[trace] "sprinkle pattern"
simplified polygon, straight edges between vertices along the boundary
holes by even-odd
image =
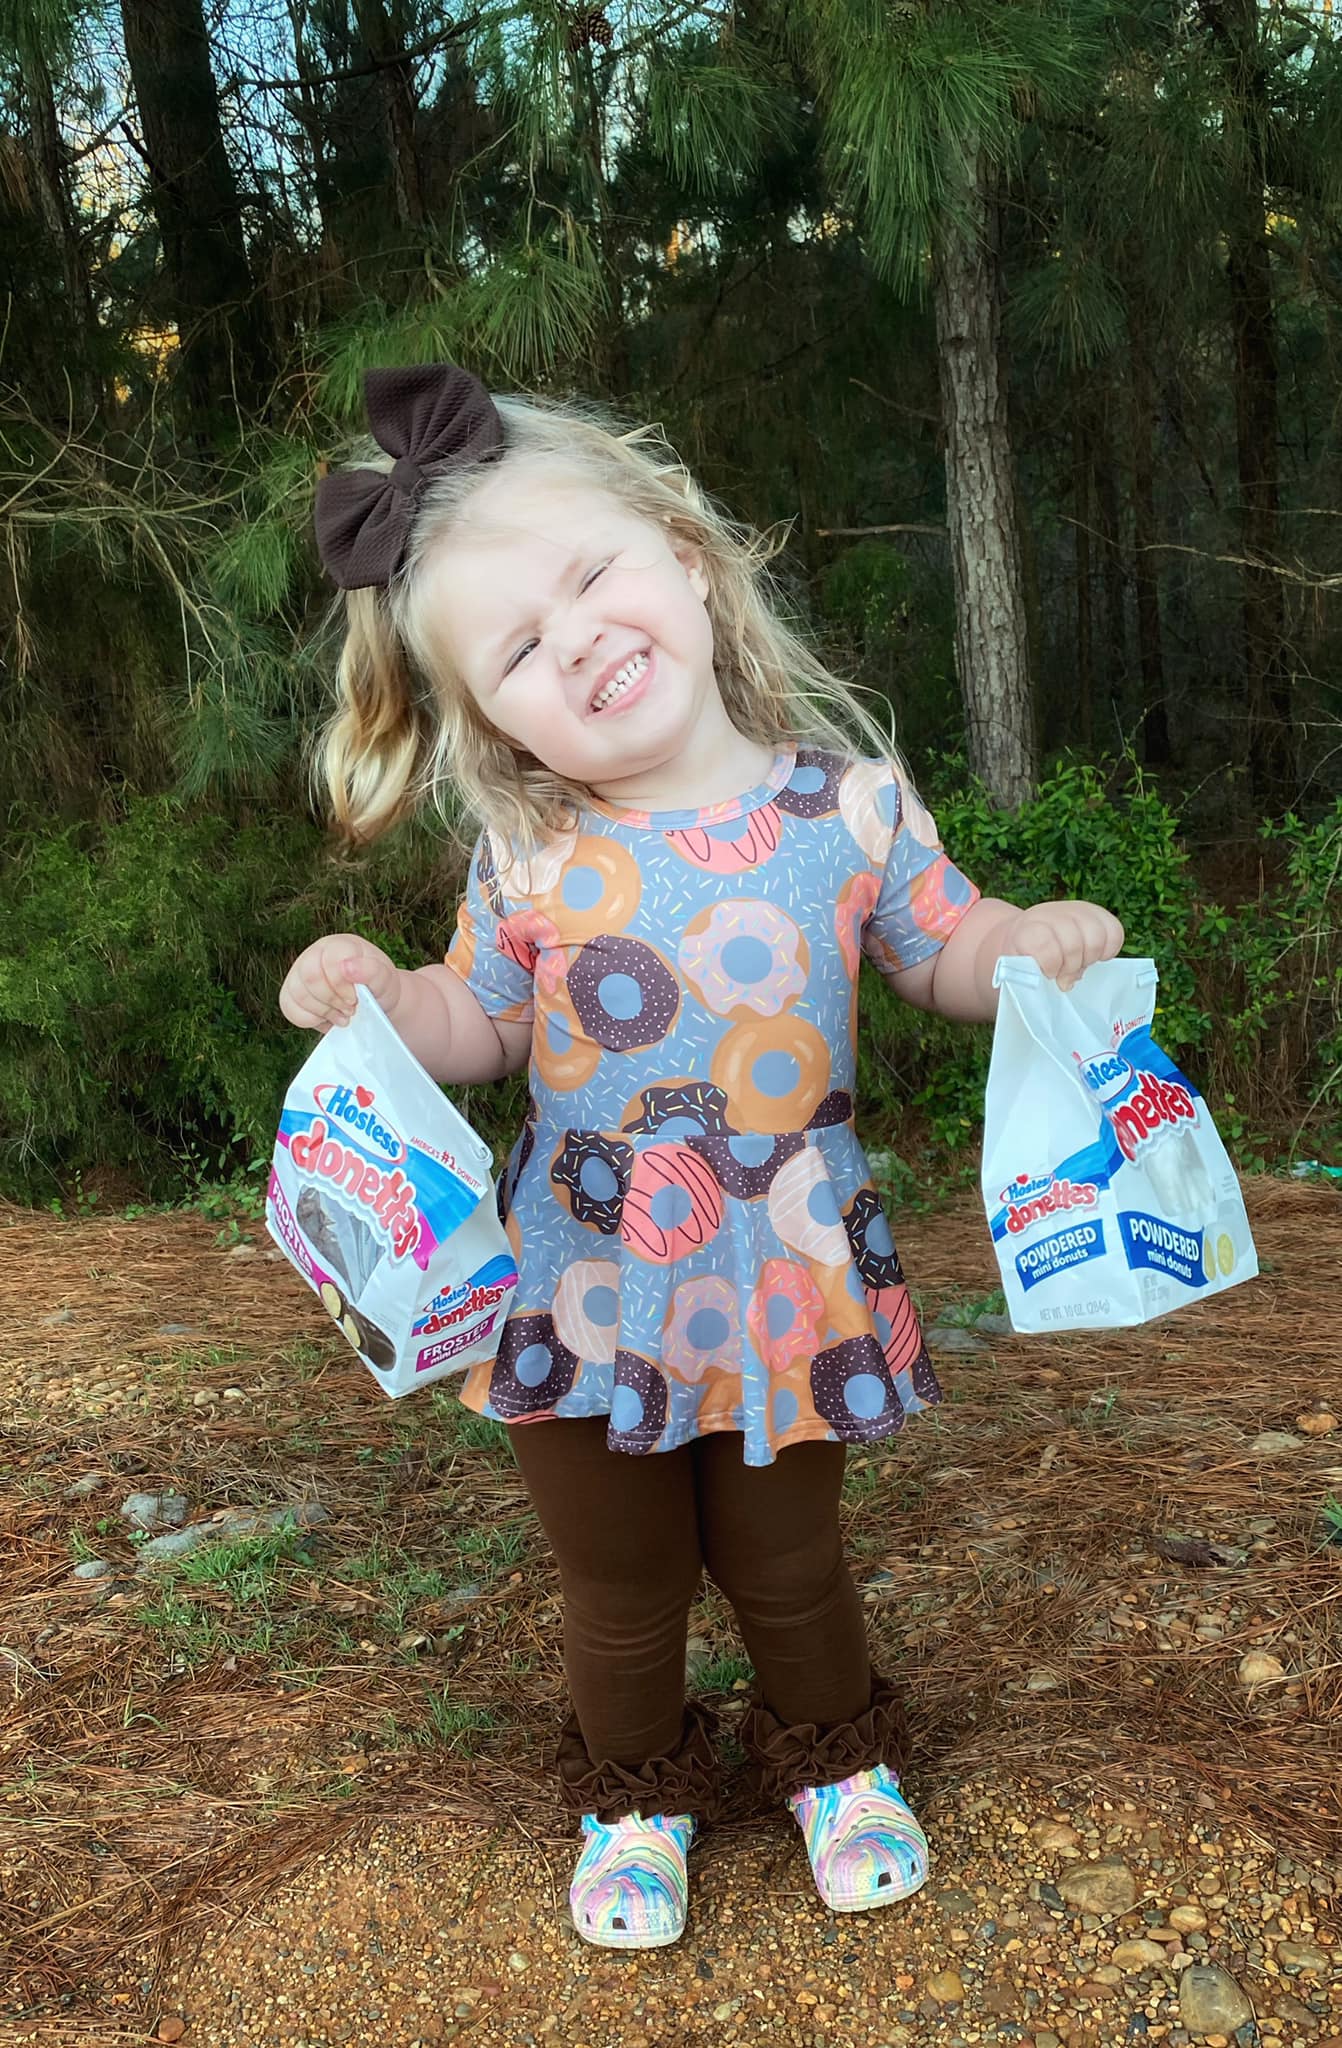
[[[897,1902],[912,1895],[927,1881],[930,1854],[925,1833],[900,1792],[898,1777],[882,1764],[827,1787],[802,1789],[788,1803],[803,1832],[815,1881],[822,1900],[834,1911],[861,1911]]]
[[[657,1947],[677,1941],[685,1926],[688,1890],[687,1853],[695,1833],[695,1820],[688,1815],[642,1817],[636,1812],[613,1823],[602,1823],[589,1813],[581,1821],[584,1843],[569,1892],[574,1925],[584,1939],[599,1947],[629,1949]]]
[[[715,1431],[740,1431],[746,1464],[765,1465],[795,1441],[873,1442],[941,1398],[878,1192],[853,1122],[859,967],[864,955],[892,974],[936,953],[975,898],[973,886],[949,862],[897,763],[780,751],[764,785],[706,812],[621,812],[596,801],[571,830],[520,859],[484,838],[476,853],[449,960],[491,1015],[533,1022],[530,1114],[501,1183],[501,1211],[520,1265],[512,1320],[542,1318],[514,1370],[486,1362],[467,1372],[463,1404],[493,1418],[608,1416],[610,1446],[635,1455],[658,1454]],[[536,1347],[556,1342],[564,1385]]]

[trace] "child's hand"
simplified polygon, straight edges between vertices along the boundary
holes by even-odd
[[[1069,991],[1092,962],[1117,957],[1124,943],[1124,930],[1118,919],[1100,906],[1084,901],[1047,902],[1018,912],[1016,921],[1004,930],[999,955],[1020,955],[1036,960],[1045,974],[1056,980],[1060,989]]]
[[[289,970],[280,992],[279,1005],[287,1020],[297,1026],[324,1032],[334,1025],[347,1023],[356,1011],[356,984],[364,984],[390,1018],[395,1012],[401,981],[400,971],[383,951],[361,937],[343,934],[325,936],[304,950]]]

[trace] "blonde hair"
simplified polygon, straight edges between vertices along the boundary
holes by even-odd
[[[447,471],[430,481],[417,508],[406,562],[390,587],[346,592],[344,642],[338,665],[338,709],[319,738],[313,778],[325,784],[336,826],[348,841],[366,844],[431,801],[448,823],[453,789],[467,811],[520,853],[571,825],[591,793],[553,772],[490,728],[461,679],[450,672],[421,600],[422,570],[429,553],[467,519],[473,493],[504,474],[558,473],[574,485],[603,491],[703,559],[718,685],[728,717],[742,734],[765,745],[814,745],[850,758],[860,751],[896,758],[892,737],[861,704],[857,687],[838,678],[785,620],[766,567],[778,545],[727,518],[702,492],[656,428],[616,428],[591,411],[530,398],[497,398],[505,429],[505,453],[491,464]],[[389,469],[391,461],[370,443],[366,466]]]

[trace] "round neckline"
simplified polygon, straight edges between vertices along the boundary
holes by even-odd
[[[587,799],[588,807],[609,820],[629,826],[660,831],[710,826],[744,816],[768,803],[788,782],[796,764],[796,747],[788,746],[779,750],[765,780],[746,792],[707,807],[652,811],[614,805],[591,794]]]

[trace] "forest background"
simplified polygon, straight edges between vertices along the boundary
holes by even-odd
[[[1156,1035],[1204,1088],[1242,1165],[1334,1157],[1342,1140],[1342,640],[1338,346],[1342,338],[1342,35],[1329,4],[745,0],[739,6],[484,4],[458,16],[417,0],[0,0],[0,707],[0,1198],[51,1205],[256,1198],[284,1084],[306,1049],[275,1004],[288,960],[322,930],[363,930],[408,966],[443,952],[464,852],[431,813],[360,853],[335,846],[309,796],[307,755],[329,699],[334,630],[310,538],[313,481],[359,426],[366,367],[450,356],[500,387],[588,393],[627,417],[655,420],[738,517],[779,534],[778,583],[833,659],[894,707],[900,739],[955,856],[985,888],[1022,899],[1082,893],[1112,905],[1163,974]],[[864,1125],[905,1196],[974,1171],[988,1034],[946,1031],[902,1010],[872,978],[860,1075]],[[462,1103],[500,1141],[517,1115],[521,1080]]]

